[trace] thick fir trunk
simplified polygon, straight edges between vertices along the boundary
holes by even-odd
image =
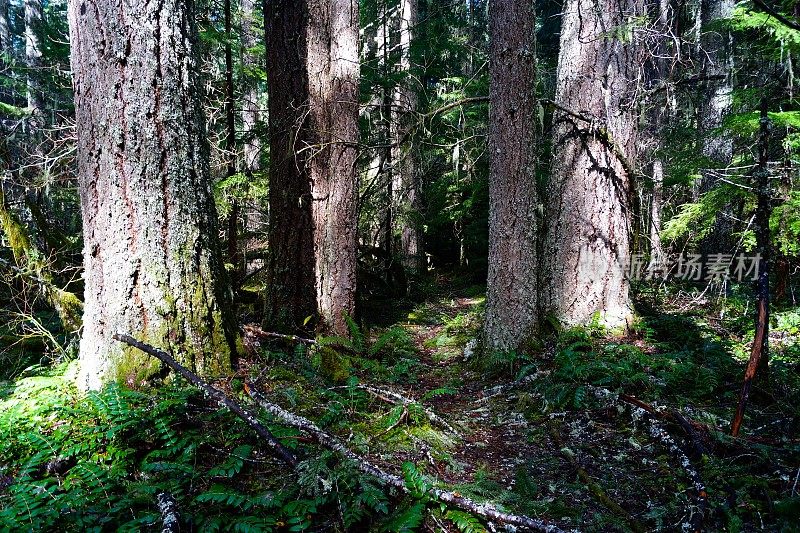
[[[485,327],[485,344],[487,349],[508,351],[522,349],[533,337],[537,324],[537,212],[538,202],[535,173],[537,112],[536,91],[536,74],[535,11],[533,1],[492,0],[489,16],[490,46],[491,110],[489,130],[489,151],[491,155],[489,189],[490,199],[489,228],[489,265]]]
[[[700,136],[701,155],[707,160],[704,165],[711,168],[702,172],[702,177],[699,187],[699,193],[706,193],[720,182],[714,169],[726,168],[731,162],[734,145],[731,136],[719,130],[732,104],[732,51],[731,34],[722,24],[722,20],[732,17],[735,4],[734,0],[701,0],[701,19],[700,58],[704,76],[709,78],[700,97],[700,104],[698,110],[698,132]],[[732,253],[735,242],[732,235],[733,229],[731,220],[722,213],[717,218],[711,232],[702,243],[703,250],[708,253]],[[730,211],[733,207],[727,204],[722,211]]]
[[[44,123],[45,107],[41,83],[42,51],[41,36],[43,13],[41,0],[25,0],[24,5],[25,31],[25,45],[27,76],[27,105],[33,119],[33,127],[37,129],[43,127]]]
[[[208,148],[196,74],[194,16],[191,3],[169,0],[157,3],[120,3],[114,0],[72,1],[68,7],[78,140],[78,168],[84,231],[85,295],[84,333],[81,339],[79,385],[92,390],[113,379],[135,386],[160,369],[151,360],[111,339],[114,334],[127,333],[165,349],[197,372],[211,376],[229,372],[237,343],[234,326],[227,313],[230,297],[221,260],[208,166]]]
[[[307,145],[308,83],[306,64],[306,37],[307,11],[304,3],[293,0],[264,0],[264,13],[267,51],[267,68],[269,88],[269,128],[270,150],[269,187],[269,254],[267,266],[266,322],[269,327],[283,332],[301,328],[306,318],[316,314],[314,239],[310,174],[307,165],[308,150],[300,150]]]
[[[394,143],[392,159],[395,165],[393,190],[394,224],[394,232],[399,235],[399,254],[405,267],[411,272],[420,273],[425,270],[425,257],[423,252],[422,231],[420,219],[421,199],[419,178],[417,170],[417,155],[410,137],[410,132],[418,106],[418,100],[411,72],[411,47],[416,29],[418,14],[418,0],[401,0],[398,12],[398,50],[400,55],[398,69],[403,77],[394,91],[394,102],[392,108],[394,115],[392,122],[395,132],[393,136]]]
[[[357,236],[356,228],[357,186],[356,164],[358,135],[359,61],[359,29],[358,2],[354,0],[309,0],[309,23],[306,36],[308,45],[309,113],[309,127],[311,134],[311,155],[308,162],[311,175],[317,305],[323,329],[343,336],[349,334],[344,314],[353,315],[355,308]]]
[[[644,14],[638,0],[567,0],[564,7],[555,101],[558,107],[554,117],[554,140],[552,170],[546,201],[548,227],[543,259],[543,312],[564,325],[585,324],[598,317],[600,324],[614,328],[626,326],[633,316],[627,271],[630,254],[632,223],[632,193],[630,160],[635,152],[636,119],[633,115],[636,75],[635,36],[625,36],[624,41],[614,36],[631,18]]]

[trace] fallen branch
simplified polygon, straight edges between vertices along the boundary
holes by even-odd
[[[366,385],[357,385],[356,388],[367,392],[375,397],[393,405],[402,405],[406,408],[411,405],[416,405],[423,411],[430,422],[434,425],[436,425],[454,435],[460,435],[450,424],[435,413],[425,407],[419,402],[395,392],[387,389],[382,389]],[[334,387],[338,389],[347,387]]]
[[[535,374],[531,374],[513,382],[499,385],[483,390],[480,398],[474,401],[477,402],[483,402],[511,390],[522,387],[539,379],[550,374],[550,371],[537,371]]]
[[[384,471],[350,450],[337,438],[321,430],[312,421],[289,412],[277,405],[271,403],[255,389],[252,383],[246,381],[244,389],[258,405],[287,425],[303,431],[319,444],[354,462],[360,471],[376,478],[381,484],[398,489],[404,492],[410,492],[404,480],[398,476]],[[171,356],[160,350],[124,334],[115,334],[113,338],[136,348],[160,360],[220,404],[226,407],[252,427],[260,437],[266,440],[278,457],[294,468],[297,464],[297,459],[257,419],[255,415],[244,409],[235,402],[174,360]],[[563,533],[560,528],[543,520],[505,513],[488,503],[479,503],[454,493],[431,487],[429,494],[437,500],[487,519],[522,528],[549,533]]]
[[[282,334],[273,332],[268,332],[259,327],[252,324],[243,326],[243,330],[247,333],[260,338],[275,338],[303,344],[316,345],[317,341],[313,339],[305,338],[293,335]]]
[[[660,406],[653,406],[633,396],[619,393],[618,398],[626,403],[637,407],[646,411],[650,414],[668,422],[674,423],[680,426],[691,442],[694,454],[696,458],[701,458],[707,451],[702,439],[695,429],[695,425],[687,419],[678,411]]]
[[[168,354],[154,347],[139,341],[128,335],[122,334],[115,334],[113,338],[138,349],[158,359],[217,402],[221,406],[225,407],[249,425],[260,437],[264,439],[280,459],[292,466],[297,465],[297,459],[284,445],[280,443],[268,429],[260,423],[254,414],[240,406],[221,391],[213,387],[201,379],[195,374],[184,367]]]
[[[562,440],[558,429],[550,424],[550,432],[553,439],[561,454],[571,465],[594,498],[601,504],[628,523],[630,529],[636,533],[643,533],[647,530],[633,516],[624,509],[605,492],[600,485],[595,482],[584,468],[582,468],[571,451],[566,448]]]
[[[156,495],[157,506],[162,519],[162,526],[161,533],[180,533],[180,517],[177,502],[171,494],[165,492],[161,492]]]
[[[684,525],[693,532],[699,532],[703,530],[703,521],[708,508],[707,494],[705,485],[699,472],[694,466],[689,458],[661,424],[657,416],[636,402],[626,402],[634,413],[648,422],[650,436],[659,441],[678,461],[691,481],[697,494],[697,504],[698,512],[691,514],[690,522]],[[617,400],[625,401],[620,395],[616,395],[609,390],[597,387],[590,388],[598,398],[607,400],[611,399],[612,403]]]
[[[382,485],[395,488],[405,492],[409,492],[405,482],[401,477],[385,471],[350,450],[337,438],[323,431],[311,421],[298,415],[293,414],[270,402],[250,383],[245,383],[245,390],[257,404],[268,412],[288,425],[306,433],[323,446],[339,454],[354,463],[360,471],[376,478]],[[488,503],[479,503],[454,493],[435,488],[430,488],[429,493],[434,499],[474,514],[488,520],[492,520],[513,526],[552,533],[562,532],[560,528],[543,520],[531,518],[526,516],[504,513]]]

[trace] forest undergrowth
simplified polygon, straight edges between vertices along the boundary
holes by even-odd
[[[161,530],[162,518],[157,501],[165,493],[175,500],[184,531],[482,531],[501,527],[435,501],[427,489],[437,486],[514,513],[540,518],[565,530],[598,531],[706,530],[711,531],[799,531],[800,518],[800,440],[797,435],[800,406],[800,314],[776,308],[769,379],[758,382],[741,437],[727,436],[753,328],[746,305],[748,294],[731,293],[721,300],[678,288],[642,288],[638,298],[639,322],[624,337],[593,327],[561,331],[529,354],[476,354],[483,307],[483,288],[440,279],[438,285],[452,287],[364,328],[351,323],[351,339],[319,338],[312,343],[248,338],[251,356],[240,364],[238,376],[213,383],[240,403],[250,405],[243,383],[253,381],[270,401],[311,420],[373,465],[404,477],[408,494],[386,489],[351,463],[262,411],[260,418],[301,461],[294,471],[278,461],[241,420],[215,406],[183,381],[171,379],[161,387],[132,390],[117,386],[80,396],[71,384],[74,363],[32,366],[0,383],[0,530]]]

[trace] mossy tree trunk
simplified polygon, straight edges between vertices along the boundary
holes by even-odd
[[[48,304],[55,310],[58,315],[64,331],[70,333],[75,333],[80,329],[83,304],[75,294],[59,287],[42,252],[38,249],[25,226],[6,203],[5,196],[0,189],[0,230],[4,233],[12,251],[15,261],[21,272],[23,272],[38,285],[39,290]]]
[[[314,225],[314,241],[317,306],[323,329],[338,335],[349,335],[344,314],[353,315],[355,310],[357,248],[357,181],[356,162],[359,134],[358,120],[359,88],[359,26],[358,3],[354,0],[309,0],[308,26],[306,35],[309,100],[310,157],[308,161],[312,186],[312,209]]]
[[[520,349],[533,338],[537,324],[537,211],[538,199],[535,174],[537,111],[536,92],[535,9],[533,0],[495,0],[490,4],[489,21],[490,43],[490,90],[491,110],[489,130],[490,173],[489,188],[490,202],[489,225],[489,267],[484,338],[486,349],[508,351]]]
[[[196,74],[196,32],[192,2],[166,0],[159,3],[74,0],[68,5],[78,141],[78,170],[84,233],[85,289],[84,331],[80,349],[79,387],[93,390],[114,379],[136,386],[156,370],[153,360],[111,339],[115,333],[127,333],[172,353],[186,366],[206,376],[229,372],[238,341],[229,312],[230,297],[219,249],[215,207],[211,195],[205,127]]]
[[[551,318],[565,325],[585,324],[597,318],[600,324],[613,328],[624,327],[632,318],[628,273],[632,227],[632,180],[630,163],[635,153],[636,126],[634,89],[638,78],[638,64],[635,28],[630,22],[644,13],[640,0],[566,0],[564,7],[557,74],[552,171],[545,202],[548,228],[543,254],[542,310]]]

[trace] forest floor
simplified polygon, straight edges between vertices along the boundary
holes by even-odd
[[[736,531],[800,531],[800,373],[800,317],[793,308],[777,308],[769,382],[758,383],[740,439],[727,436],[752,333],[745,295],[732,294],[721,303],[700,300],[696,294],[676,289],[639,291],[639,324],[623,337],[592,327],[559,332],[531,354],[476,354],[475,349],[484,303],[482,289],[443,277],[423,303],[399,302],[363,310],[377,324],[367,330],[353,325],[352,340],[318,338],[316,348],[281,343],[260,345],[236,377],[215,384],[246,403],[241,382],[253,379],[271,401],[308,418],[382,469],[498,505],[507,511],[545,519],[564,529],[587,531],[717,530]],[[248,429],[228,414],[211,407],[184,385],[155,392],[110,390],[83,400],[65,386],[60,372],[39,368],[0,389],[0,525],[17,524],[80,529],[113,509],[120,515],[100,522],[101,528],[146,529],[157,523],[153,493],[166,489],[177,498],[191,530],[288,531],[480,531],[481,523],[419,498],[389,494],[326,451],[315,449],[304,436],[262,413],[272,430],[302,457],[298,478],[287,475]]]

